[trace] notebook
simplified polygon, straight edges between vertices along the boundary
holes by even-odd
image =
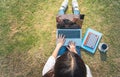
[[[95,53],[97,47],[100,40],[102,36],[102,33],[99,32],[92,29],[88,28],[86,33],[85,34],[85,35],[82,41],[81,47],[87,51],[93,54]]]

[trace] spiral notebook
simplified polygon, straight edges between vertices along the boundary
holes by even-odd
[[[99,32],[92,29],[88,28],[86,33],[85,34],[85,35],[82,41],[81,47],[87,51],[93,54],[95,53],[97,47],[100,40],[102,36],[102,33]]]

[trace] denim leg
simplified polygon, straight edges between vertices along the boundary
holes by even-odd
[[[76,50],[78,55],[81,57],[80,47],[78,46],[76,46]]]
[[[72,0],[72,9],[74,14],[76,15],[80,15],[80,12],[78,8],[79,7],[78,4],[77,0]]]
[[[60,9],[62,10],[59,10],[58,14],[61,15],[65,14],[64,11],[65,10]]]
[[[67,50],[66,46],[62,46],[59,51],[58,53],[58,57],[59,56],[65,53]]]
[[[61,15],[65,14],[66,9],[67,11],[68,4],[68,0],[64,0],[61,5],[60,10],[59,8],[59,13],[57,14]]]
[[[73,11],[74,15],[80,15],[80,11],[79,10],[75,10]]]
[[[68,49],[67,50],[66,46],[62,46],[59,51],[58,53],[58,57],[59,56],[65,53]],[[78,55],[81,57],[80,47],[78,46],[76,46],[76,50]]]

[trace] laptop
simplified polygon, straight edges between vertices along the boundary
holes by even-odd
[[[65,41],[64,46],[66,46],[70,43],[68,42],[71,41],[75,42],[76,46],[80,46],[81,44],[81,38],[82,38],[81,34],[81,30],[79,29],[57,29],[57,38],[59,34],[61,34],[65,35]]]
[[[72,41],[75,42],[76,47],[77,46],[81,46],[82,36],[82,29],[81,28],[82,24],[80,23],[82,19],[80,21],[80,16],[81,18],[80,14],[79,16],[75,16],[75,17],[72,15],[62,15],[62,17],[60,18],[62,22],[57,21],[57,27],[56,36],[58,39],[58,35],[61,34],[65,35],[65,41],[64,46],[67,46],[71,40]],[[75,19],[73,18],[77,18],[78,17],[78,19],[77,19],[79,22],[78,23],[76,22],[71,21]],[[56,42],[57,44],[57,41]]]

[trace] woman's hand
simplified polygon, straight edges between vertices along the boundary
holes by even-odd
[[[58,35],[57,41],[57,45],[55,49],[52,54],[53,57],[56,58],[59,50],[63,45],[65,41],[65,35],[64,37],[61,33],[60,35]]]
[[[76,48],[75,42],[70,41],[68,46],[67,49],[72,52],[77,53]]]
[[[57,47],[62,47],[65,41],[65,36],[61,34],[59,34],[57,40]]]

